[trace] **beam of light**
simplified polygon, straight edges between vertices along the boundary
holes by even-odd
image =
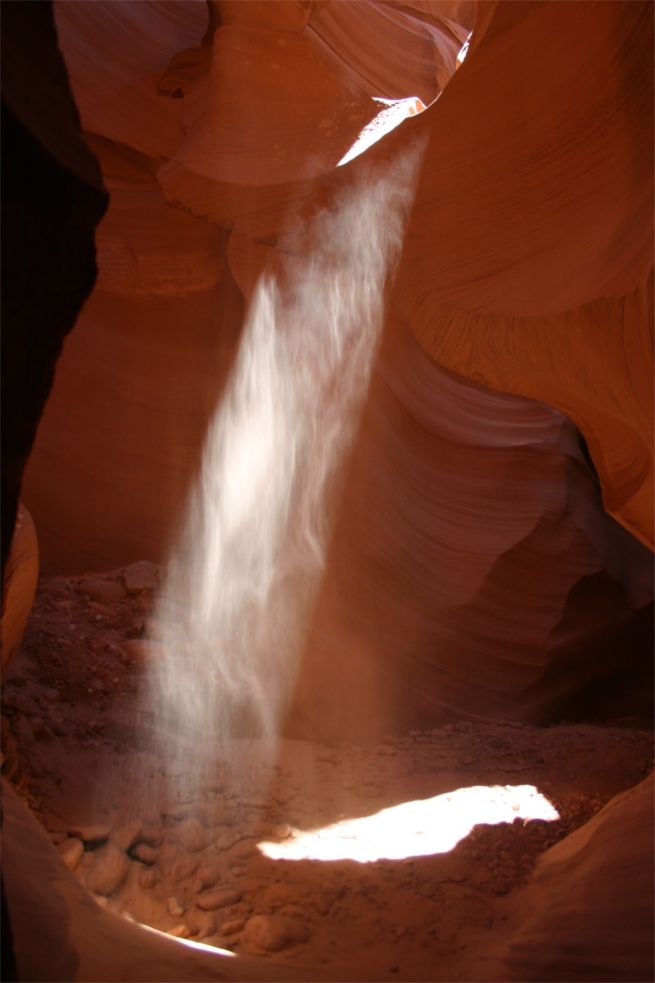
[[[355,142],[339,161],[337,166],[342,166],[358,156],[409,117],[416,115],[426,108],[421,99],[417,97],[411,97],[399,100],[390,100],[378,97],[374,97],[373,101],[385,107],[362,129]]]
[[[470,786],[423,800],[417,800],[390,807],[370,816],[337,822],[314,831],[294,831],[289,839],[281,842],[261,842],[258,846],[261,853],[271,859],[292,860],[352,860],[363,863],[384,859],[393,860],[448,853],[479,824],[512,823],[515,819],[555,821],[560,817],[551,802],[532,785],[515,786]]]
[[[159,654],[149,662],[141,697],[169,724],[161,736],[170,770],[182,777],[172,783],[195,789],[214,772],[214,748],[244,734],[261,738],[265,748],[255,766],[274,753],[280,719],[291,696],[314,597],[322,575],[342,464],[350,447],[366,397],[383,321],[385,282],[399,255],[421,150],[417,144],[372,176],[365,174],[299,229],[275,255],[285,277],[275,267],[263,271],[250,305],[232,375],[208,429],[199,479],[192,491],[154,614],[159,634]],[[177,737],[203,736],[190,756]],[[242,763],[235,744],[236,780],[241,781]]]
[[[457,56],[456,63],[458,68],[463,63],[468,53],[470,45],[470,40],[473,32],[471,32],[464,43]]]

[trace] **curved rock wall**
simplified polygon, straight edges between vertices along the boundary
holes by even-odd
[[[326,203],[364,169],[386,161],[417,137],[427,142],[402,260],[391,292],[385,340],[344,490],[344,499],[298,688],[295,724],[359,732],[457,713],[548,720],[594,677],[613,678],[626,667],[621,640],[634,638],[641,659],[648,590],[648,553],[604,513],[595,476],[599,475],[605,509],[645,544],[651,542],[649,430],[652,286],[650,95],[652,8],[649,4],[382,3],[59,4],[57,22],[89,142],[100,160],[113,201],[98,234],[101,279],[66,350],[29,470],[26,497],[37,523],[46,570],[70,572],[163,556],[197,464],[205,427],[231,367],[249,294],[284,232]],[[335,171],[335,164],[376,109],[368,98],[374,94],[439,99],[360,159]],[[475,24],[470,54],[452,78],[457,50]],[[385,57],[371,57],[372,37]],[[599,656],[599,637],[613,640]]]

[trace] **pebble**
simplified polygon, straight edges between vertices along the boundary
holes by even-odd
[[[229,936],[241,932],[246,925],[245,919],[241,919],[237,918],[226,921],[221,924],[219,930],[222,935]]]
[[[174,833],[174,838],[182,847],[190,852],[197,852],[204,849],[207,845],[208,841],[208,834],[206,829],[197,819],[189,818],[181,822]]]
[[[68,827],[68,832],[70,836],[80,839],[85,843],[99,843],[107,840],[110,835],[110,830],[108,826],[100,825],[90,825],[88,826],[78,825]]]
[[[157,876],[155,871],[151,868],[140,870],[139,877],[139,884],[142,889],[149,889],[154,887],[157,882]]]
[[[215,842],[216,848],[220,851],[227,851],[240,841],[241,837],[241,833],[235,831],[223,829],[217,837]]]
[[[242,892],[236,889],[228,889],[230,888],[208,891],[200,894],[196,900],[197,906],[204,910],[213,910],[235,904],[239,902],[243,896]]]
[[[121,646],[122,652],[122,661],[127,664],[131,664],[138,668],[146,667],[156,656],[159,650],[157,646],[145,639],[141,638],[127,639]]]
[[[180,903],[176,897],[168,897],[166,904],[168,912],[174,917],[177,918],[181,917],[184,913],[185,909]]]
[[[132,856],[137,860],[147,865],[153,865],[157,860],[157,853],[155,849],[144,843],[139,843],[132,851]]]
[[[155,823],[144,823],[139,838],[139,840],[153,847],[157,847],[162,844],[163,834],[160,828]]]
[[[153,590],[157,588],[159,584],[160,571],[157,565],[149,561],[137,561],[124,569],[124,579],[125,587],[129,593],[139,593],[143,590]]]
[[[88,872],[86,882],[87,888],[92,892],[106,896],[111,894],[122,884],[126,877],[129,869],[129,862],[123,852],[113,845],[109,845],[97,854],[93,865]]]
[[[216,926],[214,915],[209,911],[200,910],[197,908],[191,908],[186,914],[186,921],[190,934],[205,937],[212,935],[215,932]]]
[[[204,888],[208,888],[212,887],[219,881],[221,874],[221,870],[218,864],[204,864],[199,868],[197,872],[198,892]]]
[[[115,612],[106,605],[91,600],[87,605],[87,610],[102,619],[113,619],[115,616]]]
[[[291,826],[287,823],[282,823],[273,827],[271,834],[278,839],[287,839],[292,836],[293,830]]]
[[[187,938],[189,934],[186,924],[180,924],[168,930],[167,934],[177,937],[182,938]]]
[[[62,859],[69,870],[74,870],[78,863],[84,851],[83,843],[80,839],[74,838],[69,838],[58,844],[58,851]]]
[[[280,915],[255,915],[248,920],[244,928],[241,941],[266,952],[275,952],[307,941],[309,934],[306,928],[301,922]]]
[[[126,824],[113,834],[112,839],[113,844],[123,851],[129,850],[141,837],[143,825],[141,820],[135,819]]]
[[[80,592],[89,596],[91,600],[96,602],[113,603],[125,599],[125,591],[123,587],[119,582],[111,580],[91,579],[89,580],[83,580],[78,583],[78,588]]]

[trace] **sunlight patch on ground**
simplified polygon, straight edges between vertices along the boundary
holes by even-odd
[[[354,144],[340,160],[336,166],[341,166],[358,156],[405,120],[407,117],[416,115],[426,108],[421,99],[417,97],[411,97],[400,100],[390,100],[382,98],[374,97],[373,101],[385,107],[363,128]]]
[[[294,830],[290,838],[281,842],[261,842],[258,846],[261,853],[271,859],[294,860],[306,859],[331,861],[347,859],[363,863],[384,859],[395,860],[450,852],[478,824],[512,823],[515,819],[555,821],[560,815],[549,800],[532,785],[514,786],[479,786],[465,787],[424,800],[417,800],[390,807],[370,816],[340,821],[314,831]]]
[[[236,953],[230,950],[220,948],[216,946],[176,936],[166,932],[161,931],[144,923],[139,923],[141,928],[147,931],[163,937],[192,949],[209,953],[213,956],[218,955],[228,957],[235,957]]]

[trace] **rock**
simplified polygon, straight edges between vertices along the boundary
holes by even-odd
[[[157,867],[163,876],[174,881],[183,880],[193,875],[198,867],[199,861],[199,857],[180,852],[174,843],[166,842],[157,855]]]
[[[305,926],[297,920],[278,915],[255,915],[248,920],[243,931],[241,942],[267,952],[275,952],[307,941],[309,934]]]
[[[237,889],[226,888],[209,891],[200,894],[196,900],[197,906],[204,910],[213,910],[235,904],[239,902],[243,896],[243,893]]]
[[[254,840],[244,840],[238,843],[232,850],[231,855],[233,859],[247,859],[252,856],[257,852],[256,841]]]
[[[85,844],[90,843],[98,843],[108,840],[110,835],[110,830],[108,826],[100,825],[92,825],[88,826],[77,825],[69,827],[68,832],[70,836],[82,840]]]
[[[184,913],[185,909],[180,903],[176,897],[171,897],[167,899],[166,906],[168,911],[173,917],[177,918],[181,917]]]
[[[181,822],[174,832],[174,838],[182,847],[190,852],[197,852],[203,849],[207,846],[209,838],[206,828],[196,819],[192,818],[188,818]]]
[[[226,851],[232,848],[235,844],[239,843],[241,837],[241,833],[231,830],[227,830],[223,829],[217,837],[215,842],[216,848],[220,851]]]
[[[221,867],[217,864],[204,864],[197,870],[197,880],[199,885],[198,892],[204,888],[213,887],[219,880],[221,876]]]
[[[86,880],[87,888],[92,892],[106,896],[111,894],[122,884],[126,877],[129,869],[129,862],[123,852],[113,845],[109,845],[97,854],[93,866],[89,869]]]
[[[146,668],[153,660],[158,657],[161,651],[161,647],[154,643],[142,638],[135,638],[124,641],[121,646],[122,652],[122,661],[126,664],[131,665],[138,669]]]
[[[216,924],[214,915],[209,911],[200,910],[197,908],[190,908],[186,915],[186,921],[190,934],[204,937],[212,935],[216,929]]]
[[[163,834],[161,828],[154,823],[144,823],[138,840],[147,844],[153,847],[157,847],[162,844]]]
[[[156,872],[150,867],[139,872],[139,886],[143,889],[150,889],[155,886],[158,880]]]
[[[69,838],[58,844],[57,848],[59,853],[69,870],[74,870],[78,863],[84,851],[83,843],[80,839],[74,838]]]
[[[94,615],[99,619],[114,619],[116,616],[116,612],[108,606],[91,600],[87,605],[87,611]]]
[[[282,823],[273,827],[271,831],[271,835],[280,840],[288,838],[292,836],[293,830],[291,826],[287,823]]]
[[[58,702],[60,698],[60,691],[55,688],[46,688],[43,692],[43,698],[49,702]]]
[[[131,855],[137,860],[147,865],[153,865],[157,860],[157,853],[155,849],[144,843],[138,843],[136,847],[131,851]]]
[[[245,919],[236,918],[226,921],[220,925],[219,931],[222,935],[229,936],[241,932],[246,924]]]
[[[122,850],[126,852],[136,843],[140,840],[143,828],[142,820],[136,819],[126,824],[113,834],[112,839],[113,844]]]
[[[182,923],[168,930],[167,934],[172,935],[176,937],[183,938],[187,938],[189,933],[186,925]]]
[[[129,593],[139,593],[144,590],[154,590],[159,586],[160,572],[159,567],[155,564],[148,561],[138,561],[125,568],[124,573],[124,579],[125,587]]]
[[[119,582],[111,580],[90,579],[78,581],[78,590],[82,593],[88,595],[92,601],[104,603],[114,603],[125,599],[125,591],[123,587]]]

